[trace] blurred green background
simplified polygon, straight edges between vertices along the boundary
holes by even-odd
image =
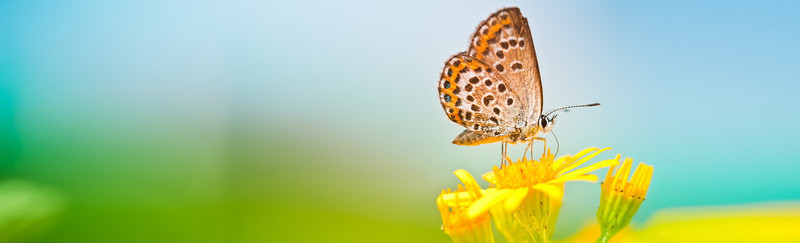
[[[4,1],[0,6],[0,231],[5,241],[68,242],[140,242],[145,241],[266,242],[447,242],[434,201],[440,190],[459,183],[452,172],[462,167],[478,177],[497,163],[499,144],[462,148],[449,142],[463,129],[447,120],[439,105],[435,86],[444,61],[451,55],[466,49],[473,29],[492,12],[506,6],[519,6],[531,25],[543,79],[545,109],[600,101],[604,106],[562,113],[554,129],[560,140],[560,155],[593,146],[614,148],[601,160],[619,153],[655,166],[651,190],[633,224],[641,224],[658,209],[690,206],[742,204],[800,200],[800,149],[796,140],[800,135],[797,91],[800,86],[800,3],[793,1],[675,1],[663,2],[525,1],[399,1],[155,1],[113,2],[90,1]],[[599,184],[569,183],[555,238],[567,237],[594,219],[599,193]],[[522,146],[515,146],[509,153],[521,154]]]

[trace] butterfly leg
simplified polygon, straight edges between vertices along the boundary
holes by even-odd
[[[542,153],[546,153],[547,146],[546,143],[546,139],[539,137],[535,137],[531,139],[530,138],[528,145],[527,145],[523,155],[524,156],[522,157],[527,156],[528,151],[530,150],[530,153],[531,159],[535,158],[533,152],[533,148],[532,148],[534,139],[535,140],[539,140],[544,142],[544,152]]]
[[[507,146],[508,148],[507,142],[501,142],[501,165],[502,167],[505,163],[507,155]]]
[[[530,141],[532,142],[534,140],[539,140],[544,142],[543,151],[544,149],[543,154],[547,153],[547,146],[546,142],[547,142],[545,138],[539,137],[535,137]],[[533,151],[531,151],[531,155],[533,156]]]
[[[529,148],[531,151],[531,156],[532,154],[532,144],[533,140],[530,140],[525,149],[522,157],[528,156],[527,155]],[[531,159],[533,158],[532,156]]]

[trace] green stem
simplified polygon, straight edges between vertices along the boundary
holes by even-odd
[[[601,232],[601,235],[596,242],[599,243],[608,243],[611,238],[613,235],[606,231],[602,231],[604,232]]]

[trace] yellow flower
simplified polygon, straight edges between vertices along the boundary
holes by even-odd
[[[451,189],[443,190],[437,198],[437,205],[441,214],[443,223],[442,230],[452,238],[454,242],[494,242],[490,219],[488,212],[474,217],[468,217],[467,210],[476,200],[482,197],[483,193],[481,189],[475,180],[468,172],[462,169],[455,171],[456,176],[462,181],[463,185],[459,184],[456,191],[452,191]]]
[[[505,237],[507,242],[524,243],[533,241],[529,232],[514,218],[513,214],[507,213],[505,212],[505,208],[503,204],[497,204],[490,209],[490,214],[491,214],[493,223],[496,229]],[[488,194],[492,194],[498,189],[494,188],[489,188],[484,191]]]
[[[773,243],[800,242],[800,234],[797,229],[800,224],[800,201],[774,201],[736,205],[714,206],[698,206],[660,209],[650,216],[642,226],[632,230],[627,227],[615,235],[610,242],[623,243],[635,243],[639,242],[658,243],[684,242],[703,243],[753,242],[764,243]],[[597,223],[586,227],[575,235],[561,242],[565,243],[570,242],[581,243],[595,241],[601,230]]]
[[[476,200],[468,210],[469,218],[478,217],[492,208],[492,215],[503,213],[508,217],[512,217],[524,228],[528,231],[535,241],[542,242],[546,234],[546,228],[551,210],[551,200],[561,200],[563,195],[562,183],[575,180],[596,181],[598,177],[589,173],[600,168],[618,164],[617,160],[605,160],[579,169],[575,169],[600,153],[611,148],[587,148],[574,155],[567,155],[557,158],[548,150],[538,162],[523,158],[514,163],[507,157],[509,163],[499,168],[495,166],[492,171],[484,175],[484,179],[491,183],[494,187],[484,191],[483,197]]]
[[[646,195],[652,177],[653,167],[642,163],[639,164],[634,173],[632,178],[628,182],[628,175],[630,174],[632,159],[627,158],[613,176],[614,166],[610,168],[604,181],[601,186],[601,194],[600,205],[597,212],[597,219],[600,225],[601,231],[601,235],[597,242],[606,242],[618,232],[628,225],[632,218],[638,210]],[[619,161],[621,155],[617,155],[615,160]]]
[[[550,238],[553,234],[555,232],[555,228],[558,217],[560,213],[560,209],[562,205],[562,198],[551,198],[551,206],[550,217],[547,224],[547,237]],[[565,182],[564,184],[563,182],[558,185],[561,190],[563,191]]]
[[[637,242],[701,242],[705,243],[724,242],[757,242],[761,243],[774,242],[800,242],[800,233],[797,228],[800,224],[800,202],[796,201],[785,201],[763,202],[740,205],[712,206],[701,206],[665,209],[659,210],[647,220],[646,228],[634,232]]]

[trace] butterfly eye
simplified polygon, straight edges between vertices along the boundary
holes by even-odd
[[[547,120],[545,116],[541,116],[543,117],[540,117],[540,119],[539,123],[542,128],[548,127],[547,126]]]

